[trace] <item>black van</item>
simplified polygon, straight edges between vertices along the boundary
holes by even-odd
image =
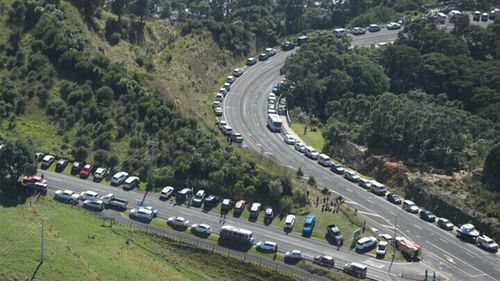
[[[177,203],[182,203],[186,201],[190,198],[192,194],[192,190],[189,188],[184,188],[176,193],[176,195],[175,199]]]

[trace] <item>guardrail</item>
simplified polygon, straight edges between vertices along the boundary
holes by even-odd
[[[78,209],[86,214],[95,216],[103,220],[103,223],[110,222],[110,225],[116,224],[138,230],[148,233],[161,236],[175,241],[214,252],[215,253],[237,259],[246,262],[265,267],[273,271],[283,275],[292,277],[299,280],[321,280],[326,281],[331,279],[320,275],[314,274],[308,271],[292,265],[280,263],[265,257],[221,246],[212,241],[199,238],[180,232],[176,232],[160,227],[141,223],[130,220],[120,215],[116,217],[107,216],[102,213],[93,211],[86,209],[79,205],[72,205],[72,207]],[[339,272],[343,272],[343,268],[339,267],[334,267],[330,269]],[[363,280],[374,281],[379,280],[367,277]],[[312,263],[313,259],[305,258],[304,261]],[[48,196],[43,197],[48,199]],[[284,253],[282,250],[280,253]]]

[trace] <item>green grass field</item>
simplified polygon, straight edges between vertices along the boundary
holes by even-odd
[[[304,129],[305,125],[303,124],[297,123],[293,123],[291,126],[292,130],[308,145],[314,147],[318,152],[322,152],[323,148],[325,141],[322,135],[320,130],[314,131],[316,132],[310,131],[309,127],[305,135],[304,133]]]
[[[0,280],[26,280],[35,277],[31,280],[234,280],[235,276],[242,280],[288,280],[287,277],[269,273],[265,269],[203,250],[194,248],[162,238],[115,225],[111,228],[102,225],[102,221],[92,215],[48,199],[42,199],[33,204],[26,203],[15,207],[0,207],[0,218],[4,224],[0,231],[0,252]],[[34,275],[39,262],[40,228],[39,217],[46,217],[45,230],[45,260]]]

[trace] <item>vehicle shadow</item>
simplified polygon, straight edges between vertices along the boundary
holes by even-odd
[[[202,233],[198,232],[193,229],[191,229],[191,233],[196,236],[202,238],[206,239],[207,238],[210,236],[210,233]]]
[[[4,189],[0,190],[0,205],[6,207],[15,207],[19,205],[25,204],[28,199],[29,198],[33,195],[39,194],[43,195],[43,194],[35,191],[31,191],[27,190],[23,187],[18,184],[14,184],[15,188],[13,189]]]
[[[243,252],[247,252],[251,249],[253,245],[251,244],[246,244],[239,242],[233,241],[229,241],[219,238],[218,241],[218,245],[224,247],[239,251]]]

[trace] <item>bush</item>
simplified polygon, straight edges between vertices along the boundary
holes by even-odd
[[[121,34],[117,32],[113,32],[109,39],[109,43],[112,45],[115,45],[119,43],[121,39]]]

